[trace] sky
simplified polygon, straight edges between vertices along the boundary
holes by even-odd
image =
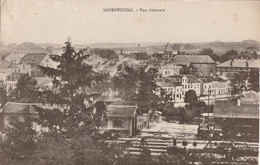
[[[11,43],[33,42],[38,43],[51,43],[62,44],[70,36],[75,44],[118,42],[128,43],[135,42],[177,42],[188,43],[192,42],[231,41],[240,41],[250,39],[259,41],[260,37],[260,2],[254,1],[185,1],[163,0],[134,0],[130,1],[124,0],[31,0],[2,0],[1,9],[1,41],[6,44]],[[135,12],[104,12],[102,8],[133,8]],[[150,9],[148,8],[159,9],[164,9],[166,12],[138,12],[139,8]]]

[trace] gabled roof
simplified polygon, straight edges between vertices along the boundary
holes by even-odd
[[[182,85],[178,82],[156,82],[157,85],[161,87],[173,87],[180,86]]]
[[[21,60],[20,63],[23,64],[32,64],[39,65],[42,61],[47,55],[48,54],[42,53],[30,53],[26,54]]]
[[[1,113],[8,114],[22,114],[26,113],[26,110],[29,110],[29,113],[32,114],[37,114],[36,109],[35,111],[36,107],[35,106],[46,109],[53,109],[57,108],[56,106],[44,105],[40,103],[25,103],[11,102],[7,102],[3,108]]]
[[[259,99],[259,93],[254,91],[249,91],[247,92],[243,92],[241,96],[242,97],[250,98],[254,98]]]
[[[168,43],[166,46],[164,51],[169,52],[179,52],[177,51],[181,52],[185,52],[186,50],[184,46],[184,44],[172,44],[172,45]]]
[[[188,83],[201,83],[201,82],[196,76],[192,75],[185,75],[188,79]]]
[[[107,110],[107,116],[120,117],[133,117],[136,112],[137,112],[138,108],[138,106],[128,105],[108,105]]]
[[[227,81],[223,79],[220,77],[216,77],[215,76],[214,81],[222,82],[226,82]]]
[[[181,44],[179,50],[179,52],[185,52],[186,50],[183,44]]]
[[[251,68],[260,68],[260,59],[233,59],[233,62],[232,60],[227,61],[216,66],[219,67],[243,67],[246,68],[248,63],[248,67]],[[232,66],[231,65],[231,61],[232,61]]]
[[[169,43],[168,42],[165,48],[165,52],[173,52],[174,51]]]
[[[4,59],[10,62],[14,61],[15,62],[18,64],[19,63],[20,63],[21,58],[22,58],[27,54],[25,53],[12,53],[10,54],[6,57]]]
[[[219,77],[226,81],[231,80],[227,77],[222,75],[220,76]]]
[[[26,74],[26,73],[15,72],[13,73],[12,74],[7,76],[6,81],[16,81],[22,76]]]
[[[210,78],[202,77],[204,78],[199,78],[200,81],[204,83],[211,83],[213,81],[213,77],[212,79]]]
[[[5,60],[0,59],[0,68],[8,68],[11,64],[12,63]]]
[[[216,62],[209,56],[207,55],[176,55],[171,61],[170,63],[178,65],[190,65],[192,63],[208,63],[212,64]]]

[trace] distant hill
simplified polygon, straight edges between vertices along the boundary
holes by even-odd
[[[214,52],[218,54],[222,54],[226,52],[227,50],[234,49],[238,51],[239,52],[248,50],[253,51],[259,52],[260,50],[259,41],[251,40],[243,40],[245,41],[237,42],[229,42],[215,41],[211,42],[191,43],[183,43],[184,46],[186,50],[186,52],[191,53],[198,53],[201,49],[206,48],[212,48]],[[93,48],[107,48],[112,49],[116,51],[122,49],[126,51],[141,51],[146,52],[149,54],[165,51],[164,50],[167,43],[152,43],[144,42],[136,43],[138,42],[134,43],[97,43],[82,45],[73,45],[77,48],[84,48],[88,47]],[[36,44],[42,48],[46,48],[47,46],[51,46],[55,48],[60,48],[64,46],[65,45],[59,44],[50,44],[47,43],[43,44]],[[170,43],[170,46],[175,49],[181,44],[179,43]]]
[[[9,44],[8,46],[16,49],[25,50],[29,50],[27,49],[34,50],[43,50],[43,48],[34,43],[30,42],[24,42],[26,43],[18,44]]]

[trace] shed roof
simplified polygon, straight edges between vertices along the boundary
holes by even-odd
[[[138,106],[126,105],[108,105],[107,110],[107,116],[122,117],[130,117],[134,116],[134,115],[137,111],[138,110]]]

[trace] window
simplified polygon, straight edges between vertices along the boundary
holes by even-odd
[[[123,127],[123,124],[122,119],[118,118],[115,118],[113,122],[113,126],[116,127]]]

